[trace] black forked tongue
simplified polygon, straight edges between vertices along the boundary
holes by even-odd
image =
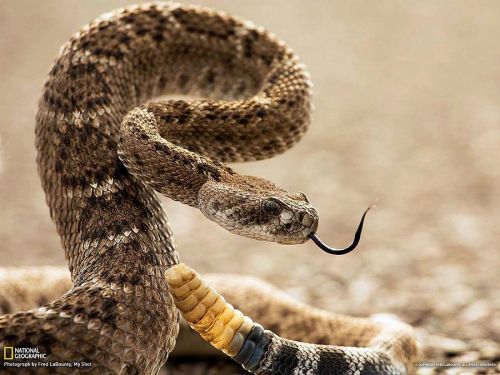
[[[364,222],[367,213],[374,205],[368,207],[363,214],[355,234],[354,239],[351,245],[345,248],[341,249],[334,248],[330,247],[323,243],[319,237],[314,233],[309,234],[310,239],[312,239],[316,245],[326,252],[333,255],[342,255],[346,254],[350,252],[356,248],[360,240]]]

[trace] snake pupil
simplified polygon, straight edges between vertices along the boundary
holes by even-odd
[[[265,202],[264,207],[265,211],[269,214],[273,216],[276,216],[280,214],[282,210],[281,206],[279,203],[274,200],[269,200]]]

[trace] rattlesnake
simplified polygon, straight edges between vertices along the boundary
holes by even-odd
[[[267,286],[233,277],[214,284],[231,302],[287,338],[283,339],[236,312],[211,290],[204,286],[196,273],[179,263],[170,228],[154,189],[174,199],[200,209],[210,219],[236,234],[288,244],[305,242],[318,227],[318,215],[302,193],[288,193],[265,179],[237,174],[223,162],[265,159],[286,150],[300,139],[310,122],[310,79],[293,51],[267,31],[217,11],[170,3],[154,3],[123,9],[104,15],[81,30],[64,45],[45,84],[36,120],[37,163],[48,205],[65,250],[72,278],[72,289],[53,302],[27,311],[0,316],[0,347],[38,347],[52,361],[92,361],[91,373],[156,374],[176,342],[179,316],[175,302],[190,323],[205,335],[216,326],[221,331],[212,340],[255,374],[398,374],[411,372],[416,349],[411,329],[402,323],[385,323],[334,315],[292,302]],[[166,92],[206,98],[146,102]],[[297,339],[329,345],[302,344],[289,339]],[[9,308],[8,294],[0,302]],[[52,373],[54,369],[24,369]]]

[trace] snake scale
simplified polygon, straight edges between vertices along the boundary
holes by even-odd
[[[265,179],[239,175],[223,163],[265,159],[287,150],[299,140],[308,127],[311,107],[309,77],[293,52],[282,42],[263,29],[220,12],[203,8],[169,3],[155,3],[125,8],[104,15],[75,34],[62,48],[45,83],[36,120],[37,163],[50,212],[65,250],[72,279],[71,288],[60,298],[27,311],[13,313],[7,287],[0,301],[5,314],[0,317],[0,347],[38,347],[52,361],[92,361],[92,367],[71,372],[131,374],[156,374],[174,347],[178,331],[179,314],[176,304],[188,322],[207,339],[256,374],[409,374],[417,348],[410,328],[402,323],[385,323],[336,315],[293,302],[268,286],[236,277],[211,281],[236,306],[274,331],[266,330],[228,304],[193,271],[179,262],[168,222],[154,190],[201,210],[205,216],[235,234],[292,245],[305,242],[318,226],[318,215],[303,193],[288,193]],[[164,94],[189,95],[186,99],[149,100]],[[57,370],[25,368],[23,372],[52,373]],[[28,271],[18,273],[18,279],[29,280]],[[36,287],[44,288],[43,276]],[[308,345],[292,339],[318,343]]]

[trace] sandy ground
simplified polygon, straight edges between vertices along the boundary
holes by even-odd
[[[203,272],[242,272],[262,277],[304,301],[329,310],[363,316],[380,312],[393,313],[419,328],[419,333],[427,332],[425,359],[478,360],[498,361],[498,343],[500,336],[499,255],[500,225],[500,63],[500,3],[495,1],[277,1],[211,1],[192,1],[233,13],[271,30],[292,46],[309,68],[315,87],[315,111],[313,125],[301,143],[285,154],[271,160],[235,166],[240,172],[266,177],[292,191],[304,191],[321,214],[320,233],[326,242],[339,246],[349,242],[362,210],[378,198],[378,206],[368,218],[361,248],[348,256],[334,257],[321,253],[312,243],[290,247],[245,239],[229,234],[204,218],[198,211],[165,199],[164,203],[172,223],[182,260]],[[64,256],[46,206],[36,171],[33,128],[38,99],[44,79],[61,44],[78,28],[102,12],[131,3],[126,1],[26,1],[2,0],[0,6],[0,266],[64,265]],[[181,363],[168,370],[175,374],[179,368],[188,373],[224,374],[218,363],[198,364]],[[467,368],[454,368],[448,373],[469,374],[474,372]],[[432,373],[433,369],[420,369],[422,374]]]

